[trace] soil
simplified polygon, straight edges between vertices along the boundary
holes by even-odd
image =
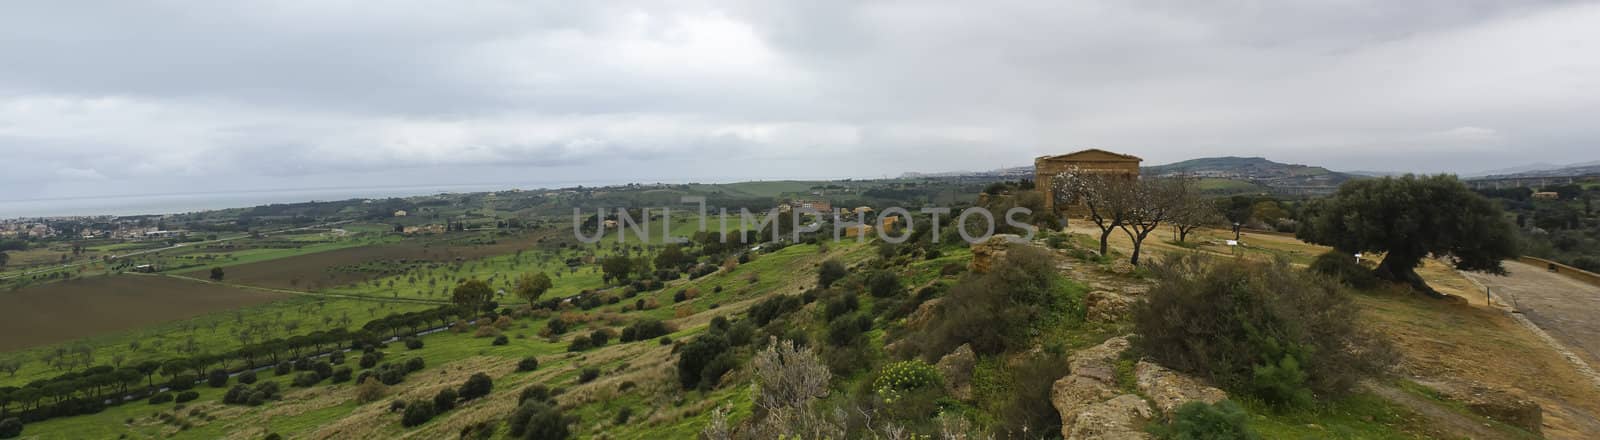
[[[164,277],[126,275],[115,275],[66,281],[25,288],[16,291],[0,293],[0,352],[45,345],[176,320],[288,298],[289,295],[240,289],[226,286]]]

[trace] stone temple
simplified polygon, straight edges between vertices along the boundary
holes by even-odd
[[[1046,208],[1065,212],[1068,217],[1079,217],[1088,216],[1087,208],[1081,205],[1055,207],[1056,195],[1052,180],[1058,174],[1076,169],[1080,172],[1112,174],[1132,180],[1139,176],[1142,159],[1135,156],[1096,149],[1087,149],[1082,151],[1052,156],[1042,156],[1035,159],[1036,186],[1044,196]]]

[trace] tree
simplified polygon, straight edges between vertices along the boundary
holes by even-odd
[[[1099,238],[1099,252],[1103,257],[1108,251],[1108,241],[1112,231],[1121,227],[1132,209],[1135,182],[1131,176],[1091,172],[1074,168],[1066,172],[1057,175],[1052,181],[1055,206],[1073,206],[1081,203],[1088,210],[1089,216],[1101,232]]]
[[[0,360],[0,370],[3,370],[7,372],[9,376],[15,376],[16,372],[20,370],[24,364],[23,358],[14,358],[12,359]]]
[[[1204,198],[1196,191],[1190,191],[1180,202],[1179,207],[1171,222],[1177,233],[1177,241],[1181,243],[1185,242],[1188,235],[1199,227],[1222,224],[1226,221],[1221,212],[1214,201]]]
[[[553,283],[550,277],[542,272],[531,274],[524,274],[518,281],[514,289],[516,296],[525,300],[530,304],[534,304],[543,294],[553,287]]]
[[[664,269],[669,268],[676,269],[693,260],[684,253],[679,245],[675,244],[668,244],[663,249],[656,257],[654,261],[655,266],[659,269]]]
[[[601,267],[603,274],[604,282],[609,282],[613,280],[622,281],[628,279],[628,275],[633,269],[633,261],[625,256],[619,255],[612,255],[601,260]]]
[[[1473,192],[1451,175],[1423,176],[1406,175],[1402,177],[1358,180],[1344,183],[1333,197],[1313,202],[1306,209],[1297,237],[1308,242],[1330,246],[1346,254],[1358,252],[1383,252],[1386,256],[1373,273],[1382,279],[1407,283],[1420,292],[1437,297],[1443,296],[1430,288],[1414,270],[1424,258],[1431,256],[1448,258],[1456,269],[1497,274],[1506,273],[1500,260],[1517,256],[1513,227],[1500,209],[1483,197]]]
[[[829,287],[836,281],[843,278],[847,275],[847,271],[844,265],[838,261],[833,259],[829,259],[821,264],[818,270],[818,278],[819,286],[825,288]]]
[[[491,300],[494,293],[491,287],[483,281],[476,279],[472,279],[462,282],[456,286],[452,293],[452,302],[475,315],[482,310],[483,306]]]
[[[0,267],[4,267],[8,262],[9,258],[10,258],[8,254],[4,252],[0,252]]]
[[[209,278],[214,281],[222,281],[224,277],[224,270],[220,267],[213,267],[210,271]]]
[[[1172,221],[1183,208],[1183,204],[1193,191],[1191,180],[1180,177],[1148,178],[1141,179],[1132,185],[1129,208],[1120,227],[1129,237],[1133,245],[1129,264],[1138,265],[1143,241],[1164,223]]]

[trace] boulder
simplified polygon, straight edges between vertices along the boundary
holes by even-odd
[[[1114,322],[1128,315],[1135,301],[1133,298],[1108,290],[1096,290],[1088,293],[1085,297],[1087,319],[1091,322],[1101,323]]]
[[[975,273],[985,273],[998,260],[1003,259],[1011,245],[1028,243],[1019,236],[1012,234],[997,234],[982,242],[971,244],[972,259],[969,265],[969,270]]]
[[[907,328],[916,329],[922,328],[936,317],[938,311],[944,299],[943,297],[928,300],[919,305],[917,309],[907,316],[905,324]]]
[[[1197,401],[1210,404],[1229,398],[1225,392],[1217,388],[1207,385],[1200,380],[1147,361],[1139,361],[1135,368],[1136,387],[1153,401],[1156,407],[1165,415],[1170,415],[1179,407],[1189,402]]]
[[[1119,260],[1112,263],[1110,267],[1111,272],[1120,275],[1127,275],[1135,271],[1135,266],[1127,261]]]
[[[944,356],[937,362],[936,367],[940,372],[944,380],[944,385],[947,393],[952,397],[962,401],[972,401],[971,379],[976,361],[976,356],[969,344],[964,344],[955,350]]]
[[[1109,339],[1100,345],[1079,351],[1068,357],[1070,374],[1052,383],[1051,404],[1057,409],[1063,423],[1062,433],[1063,437],[1070,437],[1079,415],[1092,406],[1101,403],[1118,395],[1116,384],[1116,362],[1121,353],[1128,349],[1130,345],[1126,336]],[[1098,423],[1102,419],[1091,419]]]
[[[1086,407],[1076,417],[1070,430],[1063,433],[1065,438],[1069,440],[1091,439],[1102,440],[1127,440],[1152,438],[1142,428],[1143,424],[1154,415],[1148,403],[1140,397],[1130,394],[1124,394]]]

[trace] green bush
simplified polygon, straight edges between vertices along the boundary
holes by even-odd
[[[436,411],[441,412],[446,412],[452,410],[455,406],[458,395],[455,390],[448,388],[443,388],[435,396],[433,401]]]
[[[535,371],[538,367],[538,359],[530,356],[522,359],[518,362],[517,371],[522,372]]]
[[[702,377],[699,383],[699,387],[704,390],[714,389],[720,384],[720,380],[723,375],[737,367],[737,362],[732,354],[725,352],[713,358],[709,363],[707,363],[701,372]]]
[[[931,364],[918,360],[908,360],[889,364],[883,367],[878,376],[873,382],[874,391],[887,401],[892,401],[898,398],[901,392],[930,387],[938,386],[943,382],[939,373]]]
[[[18,418],[10,417],[0,420],[0,439],[7,439],[19,437],[24,429],[24,424]]]
[[[824,288],[830,287],[835,282],[845,277],[848,273],[844,265],[840,262],[834,259],[830,259],[821,264],[818,270],[818,285]]]
[[[321,376],[313,372],[302,372],[295,376],[291,384],[296,387],[308,387],[313,386],[321,382],[322,378]]]
[[[620,341],[624,343],[652,339],[668,334],[670,331],[662,321],[654,319],[641,319],[632,323],[624,328],[620,337]]]
[[[542,384],[534,384],[525,388],[520,392],[518,400],[519,405],[529,401],[544,402],[550,400],[551,396],[551,392],[548,387]]]
[[[153,395],[148,398],[147,402],[152,405],[156,404],[160,404],[170,402],[174,400],[174,394],[167,392],[159,393]]]
[[[522,403],[511,416],[509,422],[510,437],[515,438],[549,440],[562,440],[572,437],[568,427],[569,422],[559,409],[542,401],[530,401]]]
[[[977,276],[968,276],[948,290],[937,317],[928,326],[904,338],[925,359],[936,359],[963,344],[970,344],[974,351],[983,355],[991,355],[1026,347],[1031,343],[1031,333],[1060,320],[1082,321],[1084,313],[1081,297],[1074,293],[1057,274],[1052,252],[1029,246],[1013,246],[1004,259],[993,264],[989,271]]]
[[[505,335],[501,335],[495,337],[492,341],[492,345],[497,346],[501,346],[508,345],[509,341],[508,337],[504,336]]]
[[[196,391],[186,391],[176,395],[174,398],[174,403],[184,403],[189,402],[195,400],[199,398],[199,393]]]
[[[213,388],[222,388],[226,386],[229,380],[229,377],[226,371],[217,369],[208,373],[207,381],[209,386]]]
[[[253,370],[247,370],[236,376],[236,382],[243,384],[254,384],[257,380],[257,373]]]
[[[474,373],[460,388],[459,395],[462,400],[471,400],[486,396],[492,392],[493,386],[493,381],[489,376],[483,373]]]
[[[350,381],[352,377],[353,371],[348,367],[340,367],[332,371],[331,380],[332,383],[341,383]]]
[[[589,383],[597,379],[601,374],[598,368],[589,367],[582,370],[577,380],[579,384]]]
[[[895,296],[900,294],[903,288],[899,278],[895,273],[887,270],[883,270],[872,273],[868,278],[868,288],[871,295],[878,298],[885,298]]]
[[[405,364],[406,371],[409,373],[419,371],[426,367],[426,361],[421,357],[415,357],[407,360]]]
[[[717,356],[724,353],[729,348],[729,344],[722,335],[715,333],[708,333],[696,338],[683,346],[678,350],[679,358],[677,365],[680,384],[684,389],[693,389],[699,387],[703,375],[702,370]]]
[[[1380,281],[1373,271],[1355,262],[1354,256],[1338,251],[1329,251],[1318,256],[1310,265],[1310,270],[1333,278],[1351,287],[1365,290],[1377,287]]]
[[[419,400],[406,403],[401,425],[408,428],[423,424],[431,420],[436,414],[433,402],[425,400]]]
[[[409,337],[405,339],[404,344],[407,349],[414,350],[420,349],[424,347],[424,343],[420,338],[414,337]]]
[[[1361,376],[1379,372],[1379,366],[1393,363],[1393,350],[1377,337],[1356,327],[1357,308],[1336,282],[1292,268],[1287,261],[1266,263],[1237,259],[1212,259],[1196,254],[1171,256],[1149,266],[1157,282],[1135,312],[1136,348],[1163,365],[1202,377],[1234,392],[1254,395],[1272,403],[1291,406],[1308,403],[1310,394],[1337,396],[1347,392]]]
[[[1255,440],[1261,437],[1248,427],[1249,414],[1232,401],[1225,400],[1213,405],[1202,402],[1190,402],[1179,407],[1174,413],[1170,422],[1164,425],[1154,425],[1150,430],[1153,435],[1162,440]]]

